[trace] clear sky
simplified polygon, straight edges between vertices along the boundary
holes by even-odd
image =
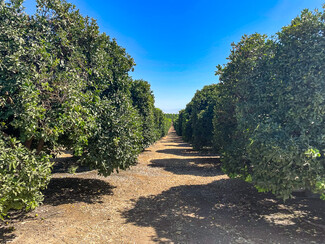
[[[136,64],[135,71],[129,74],[135,79],[144,79],[150,83],[155,96],[156,106],[168,113],[175,113],[184,108],[191,99],[196,91],[206,85],[219,82],[215,74],[217,64],[226,64],[230,49],[230,43],[239,41],[242,35],[256,32],[265,34],[273,35],[300,13],[305,8],[322,10],[323,0],[197,0],[67,0],[75,5],[83,14],[97,19],[101,31],[106,33],[117,40],[135,60]],[[25,5],[29,13],[34,10],[35,0],[26,0]]]

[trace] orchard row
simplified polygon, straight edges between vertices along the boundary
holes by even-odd
[[[217,67],[216,73],[219,77],[220,83],[206,86],[202,90],[197,91],[191,102],[179,113],[179,117],[175,124],[176,131],[187,141],[191,142],[196,149],[212,148],[221,155],[222,165],[223,170],[231,177],[238,178],[251,182],[261,191],[270,191],[284,199],[290,198],[292,191],[304,189],[323,194],[321,198],[325,198],[325,29],[325,12],[304,10],[301,15],[292,20],[291,24],[285,27],[273,37],[269,38],[265,35],[256,34],[245,36],[237,43],[232,45],[232,49],[226,65]]]
[[[142,80],[132,80],[128,73],[132,70],[135,64],[133,59],[117,43],[104,33],[100,33],[96,21],[87,17],[83,17],[72,5],[62,0],[37,0],[37,13],[32,16],[25,13],[20,0],[1,1],[0,0],[0,217],[5,215],[9,209],[31,209],[37,206],[43,199],[41,191],[49,183],[53,158],[61,149],[70,150],[78,157],[81,164],[97,169],[99,174],[107,176],[115,170],[124,169],[135,163],[138,155],[142,150],[166,134],[172,122],[166,117],[160,109],[154,107],[154,98],[149,84]]]

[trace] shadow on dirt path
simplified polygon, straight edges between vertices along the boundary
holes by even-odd
[[[318,226],[325,225],[325,202],[319,199],[292,199],[286,202],[276,199],[272,194],[260,193],[251,185],[240,180],[232,179],[219,179],[207,184],[191,184],[175,186],[159,194],[133,199],[134,207],[121,213],[126,222],[137,226],[154,228],[157,235],[151,240],[160,243],[295,243],[325,243],[325,230]],[[151,159],[149,166],[154,168],[158,167],[172,173],[177,177],[182,177],[188,175],[200,177],[209,177],[221,175],[220,162],[216,155],[198,153],[193,150],[173,132],[162,142],[169,148],[155,151],[160,154],[169,154],[171,158]],[[313,221],[316,225],[309,224]]]
[[[114,173],[108,177],[99,176],[96,171],[88,171],[78,172],[74,175],[67,174],[64,170],[54,174],[50,184],[45,192],[45,200],[43,205],[26,214],[17,212],[8,219],[9,224],[0,221],[0,243],[26,244],[43,243],[140,243],[201,243],[205,244],[216,243],[284,243],[314,243],[325,244],[325,234],[325,202],[319,199],[296,198],[284,202],[277,199],[271,194],[260,193],[251,185],[242,181],[228,178],[220,169],[220,160],[218,156],[208,152],[198,152],[194,150],[171,130],[169,134],[139,155],[138,164],[125,171]],[[62,158],[62,166],[67,163]]]
[[[224,174],[220,168],[220,164],[218,159],[200,158],[189,158],[185,159],[171,158],[166,159],[159,159],[151,160],[149,166],[152,167],[158,167],[162,168],[167,171],[180,175],[191,175],[207,177],[215,176]]]
[[[101,203],[101,197],[104,195],[112,195],[113,193],[112,189],[115,188],[108,183],[102,180],[96,179],[91,179],[77,178],[67,177],[65,178],[52,178],[47,188],[44,192],[45,197],[44,204],[52,205],[55,206],[65,204],[80,202],[89,203],[87,204],[96,203]]]
[[[162,168],[166,171],[179,175],[191,175],[205,177],[210,177],[224,174],[221,170],[221,166],[220,157],[210,151],[201,152],[193,150],[190,144],[183,142],[180,137],[175,134],[177,133],[173,130],[169,132],[168,137],[161,141],[165,149],[156,150],[156,153],[162,155],[163,158],[155,159],[151,159],[149,166],[155,168]]]
[[[106,195],[112,195],[115,187],[111,185],[105,181],[98,179],[77,178],[69,177],[59,178],[53,177],[50,182],[46,190],[43,191],[44,195],[43,205],[58,206],[68,204],[84,203],[89,204],[98,204],[103,203],[102,197]],[[24,211],[11,211],[9,214],[10,218],[3,224],[0,223],[0,243],[8,243],[13,240],[17,237],[14,231],[15,229],[14,224],[17,223],[23,224],[26,222],[33,221],[36,215],[28,214]],[[56,215],[58,211],[54,213],[50,213],[47,215]]]
[[[12,226],[9,227],[5,226],[0,226],[0,243],[5,243],[9,242],[15,238],[16,236],[13,232],[14,230]]]
[[[11,217],[4,220],[6,221],[0,222],[0,243],[9,243],[16,238],[15,229],[15,227],[11,224],[14,222],[22,222],[28,220],[32,219],[31,218],[30,216],[26,215],[26,212],[22,210],[16,210],[12,211],[9,211],[7,217]]]
[[[323,208],[319,205],[317,210],[312,208],[318,204],[322,204],[321,200],[313,199],[296,200],[286,204],[277,200],[270,194],[257,193],[255,189],[248,184],[238,180],[229,179],[212,182],[206,185],[194,185],[174,187],[158,195],[141,198],[135,201],[134,208],[123,213],[128,222],[145,227],[152,227],[157,231],[157,236],[153,241],[159,242],[170,241],[176,243],[324,243],[325,238],[324,231],[303,221],[319,218],[319,212]],[[319,219],[320,223],[324,223],[324,219]]]

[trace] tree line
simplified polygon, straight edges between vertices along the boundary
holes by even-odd
[[[222,66],[218,64],[216,73],[219,77],[219,83],[206,86],[195,94],[184,110],[180,110],[178,118],[174,123],[177,133],[187,141],[192,143],[195,149],[201,150],[207,148],[212,149],[221,155],[222,168],[230,177],[243,179],[255,185],[258,190],[264,192],[269,191],[286,200],[294,190],[305,189],[321,194],[325,201],[325,47],[325,12],[304,10],[299,16],[292,20],[291,24],[282,28],[275,36],[271,37],[257,33],[243,36],[238,43],[233,43],[227,64]]]
[[[43,199],[42,191],[49,183],[54,157],[62,148],[73,151],[79,163],[98,170],[99,175],[109,176],[114,170],[125,169],[134,164],[139,153],[145,148],[166,134],[171,124],[171,119],[166,117],[162,111],[154,106],[154,96],[149,83],[143,80],[133,80],[129,74],[135,65],[134,61],[116,41],[100,31],[95,20],[81,15],[75,6],[63,0],[37,0],[37,12],[31,16],[25,13],[21,0],[8,1],[0,0],[0,217],[5,216],[9,209],[34,209]]]

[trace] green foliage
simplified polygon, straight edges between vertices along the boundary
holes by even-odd
[[[97,169],[99,174],[108,175],[116,169],[125,169],[134,163],[140,150],[149,145],[162,136],[164,116],[158,120],[155,116],[154,99],[149,83],[142,81],[132,81],[128,74],[136,63],[117,42],[104,33],[100,33],[96,21],[87,17],[83,17],[73,5],[63,0],[37,0],[37,14],[29,16],[23,10],[22,1],[16,0],[6,1],[0,0],[0,123],[4,126],[0,127],[0,135],[5,137],[1,140],[0,163],[2,178],[0,183],[4,190],[1,194],[0,214],[4,214],[8,209],[24,207],[28,209],[35,207],[42,199],[39,190],[46,186],[50,170],[47,155],[54,154],[60,146],[73,151],[76,156],[80,156],[81,162]],[[34,171],[40,177],[30,177],[31,187],[27,186],[25,172]],[[7,169],[15,161],[19,162],[21,174]],[[7,137],[14,141],[10,145],[7,141]],[[8,181],[9,177],[16,177],[13,182]],[[14,184],[19,181],[19,190]]]
[[[115,170],[126,169],[135,163],[139,152],[142,148],[142,139],[138,114],[132,106],[128,98],[121,94],[117,93],[109,99],[103,99],[100,104],[95,104],[96,109],[100,115],[96,118],[97,125],[94,129],[93,134],[89,140],[89,145],[88,149],[83,156],[83,161],[93,168],[98,170],[99,174],[107,176]]]
[[[218,89],[220,85],[215,84],[206,86],[201,90],[196,92],[191,102],[192,104],[192,113],[190,116],[190,121],[192,128],[192,141],[194,149],[201,149],[205,147],[212,147],[213,137],[213,122],[212,124],[214,113],[214,108],[218,99],[219,93]]]
[[[250,93],[244,90],[248,94],[245,105],[238,106],[237,118],[240,118],[241,128],[252,128],[249,133],[250,143],[247,148],[247,152],[253,171],[253,182],[257,185],[269,190],[284,198],[288,198],[293,190],[303,188],[315,191],[317,182],[324,181],[325,176],[324,145],[325,129],[324,125],[325,113],[325,99],[324,95],[325,89],[324,79],[325,75],[324,51],[325,38],[323,34],[325,27],[323,13],[315,13],[305,10],[278,34],[278,39],[271,45],[266,45],[268,55],[259,61],[259,66],[253,77],[259,76],[264,78],[250,79],[256,89]],[[251,111],[249,117],[247,111]]]
[[[173,121],[174,121],[178,118],[178,114],[166,113],[165,112],[165,117],[172,120]]]
[[[172,122],[171,119],[167,118],[166,117],[162,110],[155,108],[154,115],[155,122],[155,126],[156,140],[157,140],[166,135],[171,126]]]
[[[42,93],[38,90],[33,82],[41,72],[36,73],[35,71],[37,64],[40,71],[43,56],[42,49],[45,45],[38,42],[37,37],[32,29],[28,31],[27,26],[35,26],[35,21],[31,19],[24,13],[21,5],[22,1],[14,1],[7,3],[0,1],[0,108],[0,121],[1,125],[0,130],[0,216],[4,216],[10,208],[21,209],[31,209],[37,206],[42,200],[42,195],[40,190],[46,187],[50,177],[50,169],[49,156],[45,155],[38,150],[41,146],[43,140],[40,140],[40,135],[45,134],[48,128],[45,124],[38,124],[44,117],[46,110],[44,107],[40,106]],[[24,144],[30,148],[38,149],[31,151],[23,146],[20,140],[24,142],[30,141]],[[34,137],[39,140],[33,145],[30,143]],[[47,86],[44,90],[49,90]]]
[[[80,166],[74,165],[70,165],[68,169],[68,173],[71,174],[75,174],[77,170],[79,167]]]
[[[6,46],[10,43],[11,47],[1,46],[0,58],[1,62],[0,71],[0,83],[1,89],[0,94],[5,102],[0,113],[0,120],[6,122],[7,126],[5,132],[18,138],[30,149],[36,149],[39,153],[45,146],[50,152],[59,142],[63,144],[74,139],[74,150],[81,151],[80,147],[86,144],[87,140],[82,132],[88,128],[93,119],[89,110],[84,106],[92,97],[82,92],[87,86],[87,77],[88,71],[85,66],[85,57],[82,52],[82,47],[73,42],[81,38],[82,31],[88,27],[85,21],[71,5],[64,2],[57,1],[50,3],[46,1],[38,1],[38,13],[34,16],[28,16],[20,10],[22,6],[2,5],[1,16],[5,21],[1,21],[2,37]],[[70,139],[62,142],[61,137]],[[65,23],[68,21],[76,24],[72,25]],[[72,33],[67,36],[67,32]]]
[[[142,145],[142,149],[147,147],[157,140],[166,135],[170,127],[171,127],[172,119],[170,118],[159,109],[154,107],[154,97],[150,87],[149,83],[143,80],[135,80],[131,82],[130,91],[133,105],[137,110],[140,116],[141,120],[142,136],[143,136]]]
[[[176,133],[180,136],[182,136],[183,118],[185,114],[185,110],[180,110],[178,116],[175,120],[174,122],[174,126]]]
[[[175,122],[175,128],[178,135],[182,135],[185,140],[191,142],[195,149],[199,150],[205,147],[212,147],[213,143],[213,126],[214,108],[218,100],[219,92],[219,84],[212,84],[214,85],[205,86],[201,91],[197,91],[190,103],[187,105],[185,110],[180,111],[178,118]]]
[[[180,111],[178,117],[178,118],[175,122],[175,129],[178,135],[182,136],[183,139],[188,142],[192,142],[193,138],[193,129],[191,121],[192,107],[192,102],[191,102],[187,104],[185,109]]]
[[[308,11],[304,11],[301,16],[293,20],[291,24],[278,33],[278,39],[268,40],[257,34],[245,38],[236,47],[231,56],[231,62],[220,73],[227,90],[233,95],[234,116],[236,123],[232,133],[228,133],[229,138],[234,134],[236,139],[229,143],[229,147],[224,149],[225,156],[223,161],[226,172],[244,178],[251,174],[252,183],[260,189],[268,190],[285,199],[289,197],[293,190],[303,188],[315,191],[320,190],[316,186],[325,176],[324,157],[321,153],[324,149],[324,137],[325,133],[323,123],[325,114],[323,109],[324,105],[324,50],[322,46],[325,40],[321,33],[324,29],[324,23],[321,13],[312,13]],[[228,69],[232,65],[237,68],[233,70]]]
[[[157,138],[155,130],[154,111],[154,97],[150,87],[149,83],[143,80],[134,80],[131,84],[130,91],[133,105],[137,110],[141,118],[142,136],[143,136],[142,147],[145,148],[152,144]]]
[[[18,209],[33,209],[41,203],[43,199],[43,196],[40,190],[45,188],[50,180],[51,168],[51,164],[49,160],[49,156],[43,154],[37,155],[34,151],[30,151],[18,141],[13,138],[6,137],[0,134],[0,211],[0,218],[6,215],[9,209],[13,208]]]
[[[249,141],[248,133],[253,129],[239,124],[246,119],[238,116],[238,109],[245,107],[245,116],[252,116],[253,109],[247,109],[247,96],[255,96],[255,84],[254,80],[258,67],[258,63],[263,59],[265,52],[266,40],[266,36],[257,34],[249,36],[243,36],[242,40],[236,44],[232,44],[232,50],[228,59],[229,61],[224,67],[218,66],[217,73],[221,82],[220,87],[220,97],[216,104],[215,110],[214,127],[214,149],[218,152],[223,154],[223,170],[232,177],[238,177],[245,179],[250,174],[251,169],[249,165],[250,161],[247,155],[246,148]],[[252,117],[253,121],[257,117]]]
[[[325,176],[325,129],[324,125],[325,117],[325,84],[324,80],[325,62],[324,13],[305,10],[271,40],[264,35],[256,34],[245,36],[237,44],[233,44],[228,63],[224,66],[219,65],[216,74],[219,75],[218,94],[212,98],[214,107],[213,118],[213,148],[222,155],[223,170],[231,177],[240,178],[254,184],[259,191],[269,191],[286,200],[294,190],[305,189],[321,193],[324,200],[325,192],[324,188]],[[209,119],[203,120],[207,109],[199,107],[209,95],[202,92],[202,97],[198,91],[185,110],[180,111],[178,118],[175,122],[176,132],[186,140],[192,142],[196,148],[200,148],[197,143],[204,146],[200,137],[206,138],[205,129],[210,127],[206,123]]]

